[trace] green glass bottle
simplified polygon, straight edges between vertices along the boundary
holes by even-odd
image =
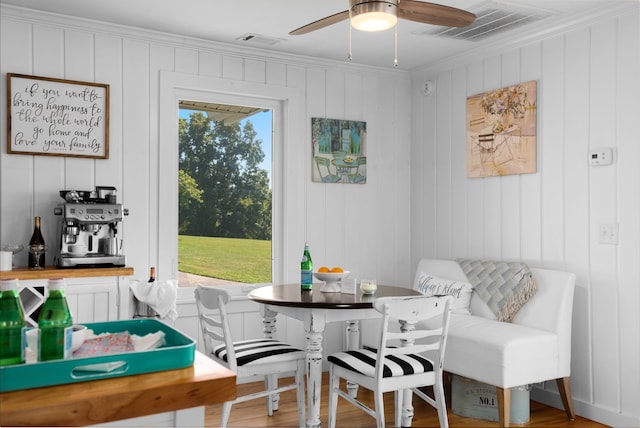
[[[25,324],[24,309],[17,290],[18,284],[18,279],[4,279],[0,281],[0,366],[20,364],[25,362],[24,342],[25,334],[24,330]]]
[[[39,361],[43,361],[70,358],[72,339],[72,317],[66,299],[64,291],[64,279],[58,279],[49,279],[48,283],[48,287],[49,294],[42,308],[38,322],[40,334]]]
[[[312,290],[313,269],[313,265],[309,249],[309,244],[305,243],[304,251],[301,262],[301,278],[300,282],[302,290]]]

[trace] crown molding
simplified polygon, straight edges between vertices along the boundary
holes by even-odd
[[[339,70],[347,72],[356,72],[384,74],[409,81],[409,71],[393,68],[377,67],[300,55],[290,54],[248,46],[244,47],[187,36],[144,29],[101,21],[42,11],[10,5],[0,4],[0,15],[3,20],[8,20],[46,26],[55,26],[71,30],[82,31],[98,34],[123,37],[148,43],[160,43],[177,48],[194,49],[212,52],[233,57],[278,63],[295,66],[312,66],[324,69]]]

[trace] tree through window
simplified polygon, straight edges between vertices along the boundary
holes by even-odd
[[[226,118],[213,110],[214,105],[205,105],[198,109],[180,109],[179,128],[179,243],[178,270],[183,272],[235,282],[248,283],[272,282],[271,240],[272,236],[272,188],[270,180],[272,112],[255,109],[258,113],[236,113],[234,118]],[[237,110],[250,108],[215,105],[216,110],[233,107]]]

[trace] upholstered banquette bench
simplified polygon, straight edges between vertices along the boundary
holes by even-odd
[[[512,285],[503,279],[493,281],[490,276],[497,272],[488,272],[484,278],[475,277],[470,280],[469,276],[477,275],[477,271],[469,272],[470,264],[462,265],[463,261],[423,259],[418,266],[413,287],[427,294],[453,294],[454,298],[444,361],[444,371],[485,383],[496,387],[500,426],[509,426],[511,388],[555,379],[564,408],[569,419],[575,419],[570,387],[571,329],[575,274],[566,272],[525,266],[534,286],[506,314],[499,312],[500,301],[509,297],[506,289],[520,283],[521,277],[511,278]],[[496,282],[501,282],[496,291],[491,289]],[[498,321],[501,316],[506,321]]]

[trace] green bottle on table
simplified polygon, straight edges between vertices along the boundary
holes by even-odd
[[[301,262],[301,278],[300,282],[301,286],[301,290],[312,290],[313,269],[313,265],[309,249],[309,244],[305,243],[304,251]]]
[[[4,279],[0,281],[0,366],[20,364],[25,362],[25,356],[23,343],[25,336],[24,330],[25,324],[24,309],[17,290],[18,284],[18,279]]]
[[[39,361],[44,361],[68,358],[71,356],[72,332],[72,317],[66,299],[64,291],[64,279],[50,279],[48,282],[48,287],[49,294],[43,306],[39,317],[38,324],[40,332]]]

